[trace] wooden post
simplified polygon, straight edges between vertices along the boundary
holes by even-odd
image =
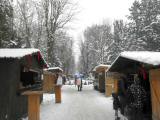
[[[155,120],[160,120],[160,86],[159,88],[160,82],[160,69],[152,69],[152,71],[151,69],[149,73],[150,75],[150,79],[151,93],[152,110],[152,119]]]
[[[32,94],[34,95],[29,95],[28,98],[28,119],[31,120],[40,120],[40,98],[39,94]]]
[[[27,95],[28,97],[28,120],[40,120],[40,95],[44,92],[40,91],[28,91],[24,93],[23,94],[23,95]]]
[[[55,86],[55,102],[57,103],[61,103],[61,86]]]

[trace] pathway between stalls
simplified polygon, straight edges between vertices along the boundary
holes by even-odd
[[[77,91],[77,87],[76,87],[73,85],[64,85],[62,88],[62,103],[60,104],[55,104],[55,101],[54,94],[50,95],[45,94],[44,97],[44,101],[41,106],[41,120],[114,120],[114,112],[112,106],[112,101],[111,97],[107,98],[103,93],[99,93],[98,91],[93,90],[93,86],[89,85],[83,86],[83,90],[80,92]]]

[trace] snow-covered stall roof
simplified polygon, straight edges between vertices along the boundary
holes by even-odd
[[[63,70],[59,67],[51,67],[46,70],[58,70],[63,72]]]
[[[110,67],[110,65],[101,64],[96,66],[95,66],[92,71],[95,72],[97,68],[101,67],[106,68]]]
[[[21,58],[27,55],[39,52],[41,52],[37,49],[31,48],[21,49],[17,49],[11,48],[13,49],[0,49],[0,58]]]
[[[153,65],[160,65],[160,52],[156,52],[146,51],[127,51],[123,52],[119,55],[122,57],[137,61],[144,63],[150,64]]]
[[[94,68],[95,70],[100,67],[106,68],[110,67],[110,65],[100,64],[98,65]]]
[[[109,68],[110,66],[111,65],[100,64],[96,66],[93,70],[98,71],[96,72],[100,71],[99,72]]]
[[[120,68],[124,69],[127,64],[132,61],[143,63],[155,66],[160,65],[160,52],[146,51],[124,51],[126,52],[122,52],[116,59],[112,64],[108,70],[108,71],[112,71],[114,68],[114,70],[116,69],[120,69]]]
[[[96,67],[93,67],[95,68],[91,71],[95,72],[96,71]]]
[[[18,49],[12,48],[7,48],[3,49],[0,49],[0,58],[18,58],[19,59],[28,55],[35,54],[33,53],[38,53],[41,55],[38,57],[41,57],[46,65],[47,67],[47,64],[45,60],[43,58],[39,49],[31,48],[16,48]]]
[[[101,67],[110,67],[110,65],[102,64],[98,64],[100,65],[96,66],[96,68]]]

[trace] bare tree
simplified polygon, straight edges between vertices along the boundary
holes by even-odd
[[[83,38],[79,38],[80,40],[80,51],[81,55],[80,56],[79,65],[78,65],[81,73],[82,71],[87,74],[89,70],[88,67],[89,69],[89,53],[90,55],[89,50],[89,44],[86,40],[85,42],[81,39]]]
[[[44,36],[43,32],[45,32],[44,19],[45,15],[44,17],[44,10],[42,8],[42,3],[41,2],[39,3],[35,2],[34,4],[36,9],[36,19],[35,17],[36,20],[34,24],[34,31],[35,29],[34,38],[35,41],[34,42],[34,47],[37,48],[41,48],[44,44],[45,40],[44,39],[43,40]]]
[[[58,53],[57,55],[60,60],[61,64],[61,66],[66,74],[68,74],[72,72],[71,70],[75,67],[73,67],[74,63],[73,48],[72,50],[73,46],[73,38],[69,36],[66,32],[61,31],[60,30],[56,36],[56,38],[57,36],[59,40],[56,39],[56,45],[57,45],[56,49],[56,53]]]
[[[87,28],[84,32],[84,41],[81,41],[80,48],[81,55],[80,57],[80,61],[79,61],[82,67],[81,70],[87,74],[91,70],[98,64],[108,64],[110,61],[110,57],[109,57],[111,53],[111,49],[113,44],[113,40],[112,38],[113,36],[111,32],[111,26],[108,24],[104,24],[100,25],[92,25],[92,26]]]
[[[32,8],[33,2],[29,0],[20,0],[22,1],[17,0],[17,4],[14,8],[15,25],[15,29],[17,29],[17,33],[20,38],[22,46],[23,44],[25,48],[26,47],[31,47],[32,30],[33,21],[34,17],[34,13],[35,11],[33,6]]]
[[[45,16],[45,21],[46,35],[47,45],[48,61],[52,66],[54,62],[54,52],[55,48],[56,32],[59,30],[64,29],[64,28],[67,24],[68,23],[72,20],[76,13],[76,5],[72,3],[68,0],[47,0],[43,1],[43,4]]]

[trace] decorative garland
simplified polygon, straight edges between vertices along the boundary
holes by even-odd
[[[139,74],[142,75],[144,80],[147,80],[147,74],[146,70],[142,67],[140,68],[139,69]]]

